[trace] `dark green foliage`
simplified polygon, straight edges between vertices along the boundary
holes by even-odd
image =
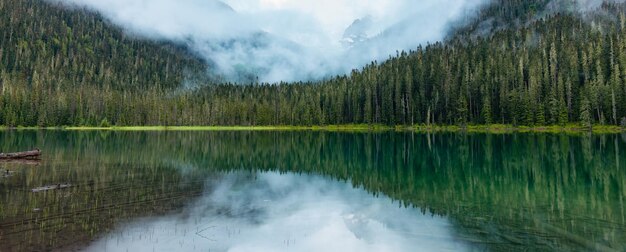
[[[590,127],[592,126],[591,113],[591,106],[589,101],[585,98],[583,98],[582,102],[581,100],[580,117],[579,117],[581,124],[585,127]]]
[[[264,84],[211,84],[206,81],[198,81],[200,88],[189,90],[178,88],[185,78],[203,71],[206,65],[174,46],[126,38],[119,30],[109,27],[98,15],[80,10],[68,11],[37,0],[5,1],[0,3],[0,86],[0,124],[9,126],[98,125],[104,117],[112,125],[283,125],[374,124],[400,125],[429,124],[461,125],[501,123],[530,126],[535,125],[578,123],[604,123],[616,125],[626,114],[626,29],[625,4],[605,3],[598,9],[581,15],[566,11],[554,11],[551,1],[497,1],[483,10],[475,19],[444,42],[421,46],[410,52],[402,52],[382,63],[374,62],[345,76],[338,76],[320,82]],[[486,33],[478,33],[486,20],[495,20]],[[561,1],[562,10],[567,10],[569,1]],[[504,20],[518,20],[508,24]]]
[[[0,1],[0,106],[0,124],[14,126],[21,125],[34,126],[96,124],[107,113],[120,113],[122,109],[116,99],[121,96],[176,89],[193,72],[204,72],[205,65],[193,57],[182,48],[169,44],[145,41],[127,37],[121,31],[108,24],[98,15],[85,10],[71,9],[37,0]]]

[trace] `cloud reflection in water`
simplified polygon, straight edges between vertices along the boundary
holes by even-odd
[[[398,203],[384,196],[376,197],[361,189],[355,189],[348,183],[334,181],[321,176],[269,173],[227,173],[217,181],[208,181],[209,192],[180,213],[169,216],[137,220],[119,228],[90,246],[86,251],[131,251],[135,252],[150,251],[433,251],[450,250],[459,251],[468,250],[468,245],[456,239],[450,222],[445,218],[423,214],[420,209],[399,207]]]

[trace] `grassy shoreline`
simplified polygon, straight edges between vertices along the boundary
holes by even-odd
[[[500,125],[472,125],[464,127],[458,126],[425,125],[403,126],[369,125],[360,124],[356,125],[338,125],[316,126],[124,126],[102,127],[75,127],[71,126],[57,127],[9,127],[1,126],[0,130],[54,130],[77,131],[352,131],[356,132],[379,131],[402,131],[425,132],[458,132],[481,133],[586,133],[590,130],[579,125],[553,126],[534,126],[530,127],[526,126]],[[626,129],[618,126],[599,126],[593,126],[591,132],[597,134],[625,133]]]
[[[416,126],[414,127],[416,131],[426,131],[435,132],[439,131],[446,132],[465,132],[488,133],[573,133],[583,133],[606,134],[625,133],[626,129],[619,126],[605,125],[595,125],[591,129],[579,125],[573,124],[562,126],[558,125],[546,126],[519,126],[495,124],[496,125],[473,125],[464,127],[456,126]]]

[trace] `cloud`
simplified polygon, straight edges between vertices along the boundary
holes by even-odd
[[[87,251],[244,251],[435,251],[440,250],[461,251],[470,250],[469,244],[455,238],[454,226],[445,218],[422,213],[419,208],[401,208],[387,197],[375,197],[361,189],[354,189],[350,184],[327,179],[322,176],[269,173],[253,173],[238,172],[227,174],[209,184],[210,192],[179,214],[136,221],[123,226],[90,246]]]
[[[579,10],[588,10],[598,8],[602,3],[607,2],[623,3],[625,1],[623,0],[577,0],[577,6]]]
[[[333,75],[347,73],[374,60],[384,60],[397,51],[414,49],[420,44],[437,41],[443,38],[449,23],[480,5],[484,0],[262,0],[108,0],[48,0],[87,7],[100,12],[107,18],[130,33],[152,39],[164,39],[183,43],[213,64],[228,80],[242,81],[256,75],[263,81],[271,82],[319,79]],[[367,19],[369,24],[363,28],[359,41],[344,36],[346,29],[359,19]]]
[[[548,3],[546,8],[547,12],[544,14],[550,14],[558,12],[568,12],[572,13],[585,14],[589,11],[594,10],[594,11],[604,3],[624,3],[626,0],[553,0]]]

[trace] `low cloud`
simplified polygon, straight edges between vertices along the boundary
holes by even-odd
[[[229,81],[248,81],[257,77],[266,82],[312,80],[347,73],[374,60],[383,60],[395,54],[397,50],[411,50],[421,44],[441,40],[446,33],[449,23],[472,11],[482,4],[483,0],[425,0],[421,1],[401,0],[180,0],[48,0],[96,10],[112,22],[122,27],[129,33],[151,39],[170,40],[185,44],[213,65],[216,71]]]

